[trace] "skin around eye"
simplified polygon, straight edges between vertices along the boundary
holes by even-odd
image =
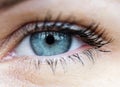
[[[1,29],[0,36],[0,43],[6,42],[4,43],[6,44],[2,44],[0,50],[0,57],[7,52],[5,51],[9,49],[13,49],[22,41],[19,36],[15,38],[16,34],[22,36],[23,39],[25,35],[19,34],[22,30],[18,33],[15,33],[15,31],[18,31],[22,24],[27,23],[31,21],[38,20],[41,22],[44,20],[44,16],[46,16],[46,11],[50,11],[55,18],[52,18],[52,21],[55,21],[56,17],[61,11],[63,16],[62,17],[59,21],[63,22],[63,20],[69,18],[70,15],[73,15],[77,21],[78,25],[83,24],[91,25],[90,24],[92,19],[96,23],[100,23],[100,26],[104,27],[103,28],[99,29],[98,28],[97,35],[99,30],[104,29],[108,36],[114,38],[114,41],[110,43],[105,46],[103,46],[105,50],[110,48],[111,52],[100,52],[99,50],[87,48],[85,47],[80,49],[76,51],[69,50],[71,51],[69,56],[60,56],[59,61],[58,63],[56,60],[56,56],[47,59],[45,63],[47,64],[42,63],[41,58],[43,59],[47,57],[32,57],[34,56],[26,57],[14,57],[13,59],[14,53],[15,52],[6,54],[12,56],[11,60],[8,58],[9,61],[6,61],[0,62],[0,78],[1,78],[0,82],[0,86],[3,87],[17,87],[15,86],[24,87],[22,86],[29,87],[57,87],[93,87],[118,87],[120,86],[119,82],[120,78],[119,80],[120,75],[119,74],[120,70],[118,66],[120,66],[119,60],[120,62],[119,55],[120,51],[119,47],[120,45],[119,34],[120,36],[119,30],[120,26],[119,25],[119,12],[120,14],[119,7],[119,1],[111,0],[94,0],[90,1],[86,0],[54,0],[56,1],[50,0],[32,0],[25,3],[17,5],[9,10],[3,11],[0,15],[0,31]],[[14,33],[14,38],[12,35],[10,40],[10,34],[11,36],[14,31]],[[90,41],[88,40],[84,40],[84,38],[81,40],[86,41]],[[26,44],[28,40],[25,39]],[[90,31],[84,31],[87,32],[92,32]],[[82,20],[82,22],[80,21],[77,20]],[[90,44],[93,45],[95,44]],[[25,34],[25,30],[24,33]]]

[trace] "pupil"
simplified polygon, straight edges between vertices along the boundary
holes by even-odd
[[[55,41],[54,36],[52,35],[48,35],[46,38],[46,43],[50,45],[54,43]]]

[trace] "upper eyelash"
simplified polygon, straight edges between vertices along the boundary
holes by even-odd
[[[105,30],[101,29],[101,31],[100,29],[98,33],[97,30],[99,26],[100,25],[91,25],[84,30],[82,32],[80,35],[81,38],[82,36],[83,40],[85,37],[85,42],[86,42],[90,45],[96,47],[94,48],[99,48],[103,46],[104,45],[108,44],[112,42],[112,40],[113,39],[109,38],[108,37],[106,34]],[[83,33],[83,34],[82,35],[82,33]],[[84,33],[85,33],[85,34],[84,35]]]
[[[81,28],[83,29],[77,30],[71,30],[72,24],[73,26],[76,24],[72,23],[69,23],[55,22],[53,23],[54,22],[49,22],[53,24],[51,24],[50,28],[47,24],[47,21],[43,23],[42,31],[43,29],[42,33],[44,30],[44,33],[46,28],[46,31],[50,31],[55,28],[59,29],[58,30],[58,32],[62,32],[62,33],[74,35],[78,35],[88,44],[95,47],[95,48],[99,48],[102,47],[102,46],[107,44],[111,42],[112,40],[113,39],[108,39],[106,35],[105,37],[106,33],[105,35],[105,30],[102,30],[97,33],[97,29],[99,25],[96,25],[92,23],[91,25],[86,28],[82,27]],[[57,24],[59,23],[60,24],[61,23],[61,25],[58,26]],[[68,25],[68,27],[64,27],[67,25]],[[38,28],[36,25],[36,30]]]
[[[94,22],[90,23],[92,24],[86,26],[84,25],[79,25],[84,29],[82,31],[78,33],[83,39],[83,41],[85,37],[86,39],[85,43],[87,41],[88,44],[95,47],[95,48],[99,48],[103,46],[104,45],[111,43],[113,40],[113,38],[111,38],[108,36],[107,35],[105,29],[102,29],[102,28],[98,30],[99,24],[98,24]],[[64,22],[65,24],[68,19],[69,21],[69,25],[74,24],[76,25],[77,24],[76,19],[75,21],[73,16],[71,16],[69,17],[62,22],[64,26]],[[51,21],[52,17],[52,15],[48,12],[49,15],[46,15],[45,19],[44,20],[44,24],[50,21]],[[62,14],[59,14],[55,20],[54,25],[54,26],[58,23],[60,18]],[[102,51],[105,52],[110,52],[108,51]],[[76,33],[77,35],[78,30]],[[62,27],[61,25],[60,29]]]
[[[70,30],[72,31],[69,30],[71,28],[70,26],[68,30],[71,31],[69,32],[67,30],[67,33],[71,33],[73,34],[73,32],[77,34],[88,44],[95,47],[95,48],[99,48],[103,46],[104,45],[111,43],[113,40],[112,38],[109,38],[109,35],[108,37],[106,33],[104,28],[103,30],[102,28],[98,30],[99,24],[98,24],[94,22],[90,23],[92,24],[86,26],[82,25],[78,26],[81,27],[82,27],[83,30],[78,31],[80,32],[76,31],[76,33],[74,29],[74,31]],[[77,23],[74,19],[73,15],[72,17],[69,17],[62,22],[61,21],[62,24],[59,28],[59,29],[63,27],[66,23],[69,25],[76,25]],[[49,13],[49,11],[47,16],[46,14],[46,18],[45,16],[43,23],[44,25],[43,30],[46,24],[47,23],[51,21],[52,17]],[[61,14],[59,14],[55,20],[55,22],[54,22],[52,27],[55,27],[57,23],[58,23],[61,16]],[[65,22],[68,21],[69,20],[69,22]],[[48,28],[47,30],[49,30]]]

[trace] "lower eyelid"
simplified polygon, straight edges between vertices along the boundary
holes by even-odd
[[[24,66],[26,70],[27,68],[29,72],[31,69],[33,72],[33,69],[40,71],[41,67],[42,69],[41,65],[48,65],[50,69],[50,71],[51,69],[54,74],[56,70],[56,67],[60,65],[62,68],[64,73],[65,72],[67,71],[67,67],[69,67],[69,64],[75,64],[79,63],[82,67],[83,66],[87,64],[93,64],[95,62],[97,55],[95,55],[97,51],[95,49],[87,48],[86,49],[78,50],[76,50],[76,51],[69,55],[64,56],[60,55],[55,56],[51,57],[42,57],[38,56],[34,57],[36,56],[32,56],[28,57],[30,56],[25,56],[21,58],[22,57],[15,57],[19,59],[18,60],[16,63],[18,66],[18,63],[22,64],[23,68]]]
[[[12,52],[7,56],[3,58],[3,61],[11,60],[16,58],[20,58],[22,61],[22,57],[23,58],[31,59],[29,58],[33,59],[31,58],[36,59],[40,59],[42,61],[46,61],[44,60],[49,59],[55,60],[53,59],[58,60],[62,58],[68,59],[68,57],[73,55],[76,54],[80,54],[80,55],[84,53],[86,51],[90,50],[91,49],[95,50],[96,49],[89,47],[91,46],[85,45],[83,45],[83,46],[77,49],[73,50],[72,51],[61,54],[52,56],[35,56],[37,55],[31,56],[33,55],[29,56],[18,56],[15,51]],[[73,58],[73,60],[74,60],[74,59]],[[43,63],[44,63],[45,62],[43,62]]]

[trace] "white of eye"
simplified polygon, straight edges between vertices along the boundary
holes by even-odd
[[[81,40],[79,39],[81,38],[72,37],[72,41],[71,46],[69,50],[70,51],[74,50],[81,47],[85,45],[87,43],[85,43]]]
[[[15,50],[15,53],[19,56],[31,56],[35,55],[35,54],[32,49],[30,43],[30,36],[27,36],[19,45]]]

